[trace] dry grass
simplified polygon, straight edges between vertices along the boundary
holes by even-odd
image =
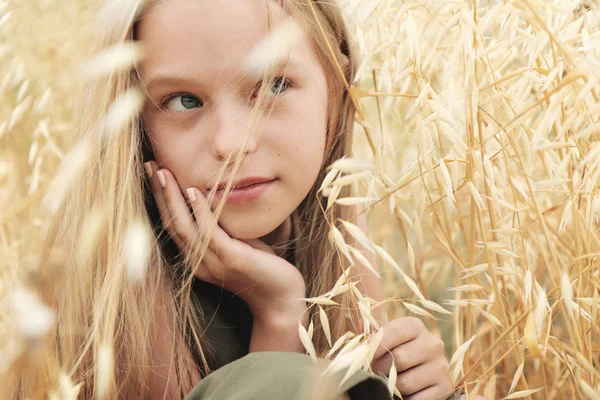
[[[367,238],[348,220],[341,229],[379,256],[389,318],[415,313],[426,317],[432,329],[441,332],[453,353],[453,370],[458,384],[489,398],[600,399],[600,270],[595,262],[600,252],[598,229],[600,216],[600,144],[600,6],[596,0],[544,0],[467,2],[342,0],[364,60],[352,92],[361,108],[356,126],[355,158],[336,162],[322,189],[330,204],[363,205],[369,216],[372,238]],[[71,92],[77,89],[78,64],[86,57],[84,37],[91,34],[91,8],[79,0],[0,2],[0,232],[0,291],[6,294],[10,283],[36,261],[27,244],[34,230],[43,225],[45,213],[39,206],[59,164],[73,144],[70,138]],[[370,311],[377,305],[342,278],[329,293],[313,302],[330,305],[338,294],[353,289],[366,324],[364,334],[345,337],[333,344],[332,354],[341,349],[331,369],[350,364],[351,369],[365,368],[380,337]],[[19,349],[2,323],[0,346],[0,373]],[[330,237],[344,257],[369,266],[365,257],[344,242],[344,234],[335,228]],[[67,398],[78,390],[64,375],[60,383]],[[347,199],[337,198],[343,185],[353,185],[356,195]],[[51,319],[45,308],[31,299],[31,311]],[[44,335],[44,324],[26,328],[29,335]],[[312,329],[299,331],[308,348]],[[12,307],[7,296],[0,296],[2,311]],[[132,274],[143,274],[143,262],[132,261],[136,266]],[[136,109],[135,96],[128,101]]]

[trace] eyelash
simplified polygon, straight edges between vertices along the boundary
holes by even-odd
[[[291,88],[295,88],[294,82],[288,77],[281,75],[274,78],[273,83],[279,81],[277,80],[283,79],[282,84],[286,86],[286,90],[283,92],[276,95],[279,96],[283,95]],[[196,97],[192,94],[188,92],[177,92],[172,94],[171,94],[164,98],[159,104],[161,109],[165,109],[168,103],[174,98],[178,96],[190,95]],[[255,85],[252,92],[254,96],[254,94],[260,87],[265,81],[261,81]]]
[[[182,96],[189,95],[195,97],[197,97],[188,92],[175,92],[162,99],[159,103],[159,108],[164,109],[172,99],[178,96]]]
[[[290,78],[286,76],[280,75],[281,76],[276,76],[272,83],[274,83],[280,80],[280,79],[283,80],[282,84],[286,86],[286,90],[283,92],[276,95],[280,96],[286,93],[289,89],[294,87],[294,83]],[[264,82],[263,80],[256,85],[255,86],[253,90],[253,94],[259,89]]]

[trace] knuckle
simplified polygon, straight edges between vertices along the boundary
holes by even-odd
[[[404,318],[400,318],[395,320],[386,327],[391,331],[392,334],[396,335],[400,335],[404,332],[405,332],[407,328],[407,326],[411,325],[406,323],[410,321],[405,321]],[[405,318],[409,318],[411,317],[407,317]]]
[[[176,235],[180,238],[184,240],[186,240],[188,236],[186,231],[181,224],[175,221],[172,223],[173,233]]]
[[[252,256],[251,252],[248,252],[246,246],[240,245],[241,242],[237,242],[234,240],[228,240],[227,243],[222,250],[224,256],[231,265],[232,268],[239,268],[248,263],[252,263]]]
[[[432,337],[433,347],[436,352],[443,354],[445,354],[445,344],[442,339],[437,336],[432,334]]]
[[[450,367],[448,361],[444,358],[440,360],[438,368],[440,373],[443,374],[444,377],[447,377],[449,375],[450,371]]]
[[[411,317],[406,317],[406,325],[411,327],[415,332],[419,332],[426,328],[425,327],[425,326],[421,319],[415,317],[409,316]]]
[[[415,384],[413,379],[410,379],[412,378],[406,376],[406,374],[399,374],[397,378],[397,387],[401,394],[405,395],[409,395],[414,393],[418,391],[418,389]]]
[[[403,370],[407,367],[408,361],[405,352],[404,352],[399,348],[395,348],[392,352],[394,364],[396,365],[398,371],[402,371]]]
[[[219,250],[218,245],[215,240],[211,237],[207,238],[206,237],[206,241],[208,242],[208,244],[207,248],[212,251],[216,253]]]

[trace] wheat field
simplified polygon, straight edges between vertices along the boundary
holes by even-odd
[[[331,204],[361,204],[369,218],[370,238],[363,237],[347,222],[345,232],[360,241],[372,242],[383,275],[386,303],[377,305],[365,300],[363,310],[367,321],[370,307],[385,307],[389,318],[416,314],[445,339],[456,384],[465,388],[469,396],[480,394],[492,399],[600,399],[600,269],[596,262],[600,253],[600,5],[597,0],[446,0],[340,0],[363,61],[350,91],[358,105],[353,157],[337,163],[322,190]],[[3,0],[0,9],[0,378],[25,349],[13,328],[25,336],[50,329],[53,315],[29,292],[12,288],[35,270],[36,255],[30,242],[43,227],[46,214],[40,205],[61,164],[73,146],[71,126],[74,96],[82,80],[81,63],[89,58],[88,41],[100,27],[93,22],[96,2],[89,0]],[[343,185],[353,185],[356,197],[337,198]],[[343,253],[349,248],[335,233],[332,242]],[[350,250],[359,263],[364,259]]]

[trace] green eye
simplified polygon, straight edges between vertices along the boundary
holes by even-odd
[[[286,90],[289,82],[282,77],[279,77],[275,79],[271,88],[271,93],[275,95],[279,94]],[[272,90],[275,88],[275,91]]]
[[[272,81],[270,89],[268,95],[271,96],[277,96],[283,94],[293,83],[288,79],[282,76],[278,76]],[[255,87],[254,91],[251,98],[257,98],[260,87],[265,83],[264,82],[260,82]]]
[[[168,100],[166,107],[171,111],[180,112],[196,108],[201,107],[202,103],[197,97],[187,94],[182,95],[177,95]]]

